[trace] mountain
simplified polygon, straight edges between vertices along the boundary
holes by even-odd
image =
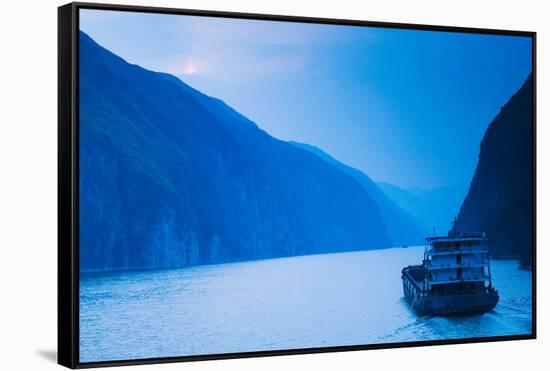
[[[437,234],[446,234],[450,228],[451,222],[457,215],[461,204],[467,191],[467,186],[461,185],[441,187],[429,190],[419,187],[412,187],[404,189],[395,185],[383,182],[375,182],[388,197],[400,207],[421,221],[422,224],[429,234],[433,234],[433,228]]]
[[[332,157],[327,153],[317,147],[307,144],[296,142],[289,142],[296,146],[307,150],[315,154],[328,163],[336,167],[353,178],[377,204],[381,212],[383,221],[393,246],[406,245],[415,245],[422,244],[429,230],[416,218],[397,205],[364,173],[357,169],[340,162]]]
[[[521,266],[529,269],[532,265],[533,228],[533,100],[533,79],[531,74],[522,86],[501,109],[489,126],[481,142],[478,163],[469,191],[460,209],[459,220],[462,229],[469,231],[484,231],[489,239],[491,252],[497,257],[520,257]]]
[[[220,100],[205,95],[171,75],[150,71],[129,63],[100,46],[88,36],[80,32],[80,124],[79,148],[80,268],[85,271],[175,267],[247,259],[378,248],[392,246],[379,206],[353,178],[310,152],[274,138]]]

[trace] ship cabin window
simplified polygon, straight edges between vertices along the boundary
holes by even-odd
[[[460,247],[460,242],[458,241],[455,242],[455,246],[456,248]]]
[[[457,265],[461,265],[462,261],[462,255],[456,255],[456,263]]]
[[[470,247],[472,246],[472,242],[470,241],[468,241],[467,246]]]

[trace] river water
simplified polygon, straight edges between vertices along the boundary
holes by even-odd
[[[166,270],[82,275],[80,285],[80,361],[84,362],[304,348],[427,340],[526,334],[531,333],[531,272],[518,270],[516,261],[492,261],[493,283],[502,298],[494,311],[487,314],[445,318],[415,315],[403,298],[400,272],[403,266],[421,263],[423,247],[413,247],[251,261]]]

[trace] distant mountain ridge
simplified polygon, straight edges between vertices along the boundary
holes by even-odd
[[[391,244],[395,246],[422,244],[429,231],[419,220],[400,207],[393,201],[364,173],[335,159],[322,150],[314,146],[308,144],[296,142],[289,142],[301,148],[308,150],[352,177],[362,186],[365,191],[377,204],[381,211],[383,222],[387,229]]]
[[[468,193],[460,209],[459,220],[463,229],[467,231],[485,231],[489,240],[491,252],[497,257],[519,257],[522,267],[532,268],[533,226],[533,79],[532,73],[520,88],[501,109],[489,126],[481,143],[478,164]]]
[[[308,151],[270,136],[256,125],[218,99],[208,97],[171,75],[149,71],[126,61],[98,45],[89,36],[80,32],[80,268],[84,271],[175,267],[247,259],[391,247],[392,240],[385,224],[380,205],[349,173]]]
[[[400,207],[418,219],[431,236],[435,230],[435,234],[446,234],[451,226],[451,222],[457,215],[460,207],[467,191],[467,186],[460,185],[441,187],[429,190],[418,187],[413,187],[408,189],[404,189],[393,184],[382,182],[376,182],[377,186],[394,202]]]

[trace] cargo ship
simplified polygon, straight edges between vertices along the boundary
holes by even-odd
[[[487,312],[493,310],[499,301],[499,294],[492,284],[490,265],[490,258],[485,234],[465,234],[458,231],[456,217],[447,236],[434,236],[426,238],[426,244],[422,264],[405,267],[402,271],[402,276],[404,296],[414,310],[420,314],[431,315],[461,315]]]

